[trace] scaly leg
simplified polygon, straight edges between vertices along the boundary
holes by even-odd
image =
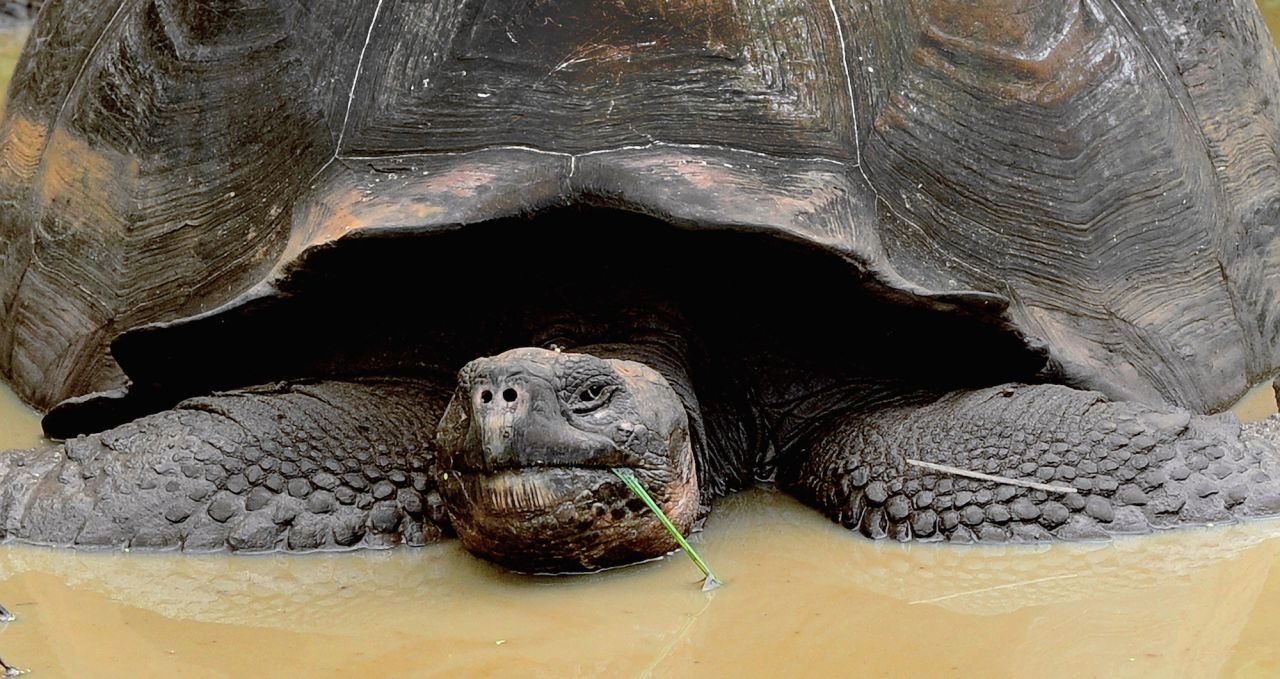
[[[340,382],[324,381],[266,386],[184,401],[176,407],[97,434],[72,439],[61,445],[0,454],[0,538],[49,545],[208,551],[226,549],[250,551],[340,549],[426,543],[438,539],[447,528],[434,477],[434,432],[448,392],[418,380],[382,378]]]
[[[1134,403],[1107,401],[1101,394],[1052,385],[1008,385],[949,394],[926,404],[846,412],[825,429],[807,438],[779,468],[779,484],[841,523],[874,538],[968,541],[1031,541],[1047,539],[1096,539],[1182,525],[1198,525],[1280,515],[1280,415],[1257,424],[1241,425],[1232,415],[1201,416],[1174,409],[1157,409]]]

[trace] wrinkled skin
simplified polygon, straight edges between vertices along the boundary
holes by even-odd
[[[519,349],[469,363],[461,372],[459,385],[439,427],[441,490],[456,534],[467,549],[512,569],[553,572],[590,570],[650,558],[674,549],[672,539],[610,469],[630,468],[679,529],[687,533],[698,510],[698,492],[685,408],[662,375],[642,364],[539,349]]]

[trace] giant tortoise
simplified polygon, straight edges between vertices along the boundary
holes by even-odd
[[[657,521],[609,470],[630,467],[682,530],[692,530],[716,497],[766,479],[873,539],[969,541],[1089,539],[1280,513],[1280,419],[1247,426],[1217,412],[1280,368],[1280,161],[1280,70],[1266,30],[1251,1],[1039,0],[540,0],[525,2],[418,0],[53,0],[44,6],[14,78],[0,137],[0,368],[61,443],[0,458],[0,528],[5,539],[57,545],[198,550],[312,550],[427,543],[455,533],[469,550],[516,571],[587,571],[647,558],[672,548]]]

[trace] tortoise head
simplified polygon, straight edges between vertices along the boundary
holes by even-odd
[[[525,347],[470,362],[460,372],[458,386],[438,428],[440,490],[460,542],[470,551],[510,569],[525,572],[562,572],[594,570],[656,557],[676,547],[658,520],[611,470],[628,467],[681,531],[687,533],[698,513],[698,489],[687,415],[683,404],[662,374],[637,362]]]

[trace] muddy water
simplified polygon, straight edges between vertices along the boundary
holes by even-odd
[[[719,503],[698,548],[729,585],[709,595],[698,592],[696,572],[682,556],[589,577],[531,578],[506,575],[447,544],[414,550],[334,555],[226,557],[74,552],[9,546],[0,548],[0,598],[20,620],[0,628],[0,655],[45,677],[387,676],[571,677],[576,676],[821,676],[1280,677],[1280,523],[1272,522],[1089,545],[1010,549],[872,544],[856,538],[781,494],[759,489]],[[0,386],[0,450],[39,442],[38,418]],[[1270,389],[1259,389],[1236,410],[1251,419],[1276,411]],[[7,73],[16,40],[0,35],[0,71]],[[1266,8],[1280,20],[1280,1]]]
[[[26,407],[4,383],[0,380],[0,450],[33,447],[40,443],[42,436],[38,414]]]
[[[4,94],[7,90],[15,64],[29,31],[26,27],[0,29],[0,112],[3,111]]]

